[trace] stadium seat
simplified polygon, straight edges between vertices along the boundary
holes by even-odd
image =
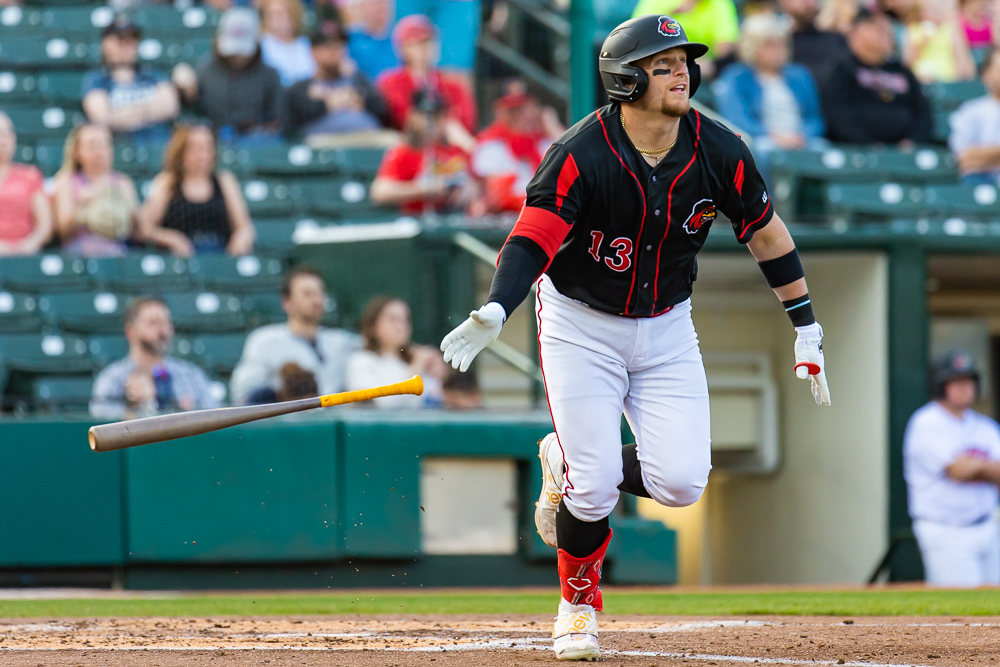
[[[31,137],[35,139],[54,141],[62,141],[74,126],[84,122],[85,118],[82,111],[53,106],[47,107],[21,108],[8,108],[4,109],[13,123],[19,137]]]
[[[163,152],[164,146],[155,144],[147,144],[143,143],[135,144],[124,141],[117,141],[115,148],[115,168],[135,178],[148,178],[159,172],[163,165]]]
[[[862,216],[869,216],[881,218],[911,217],[932,213],[940,209],[934,209],[926,199],[924,187],[894,183],[879,183],[849,184],[835,183],[825,188],[826,200],[829,210],[835,213],[845,214],[849,217]]]
[[[373,204],[369,197],[369,183],[353,179],[311,179],[292,182],[290,186],[293,196],[302,211],[318,215],[338,218],[363,217],[379,214],[380,209]]]
[[[38,256],[0,258],[0,284],[8,289],[32,292],[83,291],[90,288],[90,279],[87,272],[87,261],[82,259],[65,257],[55,254],[46,254]]]
[[[0,105],[17,104],[35,100],[40,93],[38,86],[39,82],[37,74],[32,72],[2,71],[0,75]]]
[[[38,307],[45,321],[61,330],[86,333],[108,333],[121,332],[123,324],[122,319],[123,313],[130,300],[129,296],[107,292],[91,292],[89,293],[70,293],[48,294],[40,296],[38,300]]]
[[[948,111],[953,110],[964,102],[986,94],[985,86],[980,79],[955,82],[949,83],[935,83],[924,86],[924,91],[935,109]]]
[[[255,219],[254,224],[257,234],[256,247],[259,253],[283,257],[291,254],[295,246],[293,235],[300,225],[315,225],[332,224],[330,220],[318,222],[312,218],[293,219]]]
[[[385,151],[381,148],[351,148],[349,149],[339,149],[331,151],[334,160],[340,167],[340,172],[346,175],[351,175],[369,180],[373,179],[378,169]]]
[[[220,165],[241,175],[266,175],[287,176],[325,174],[339,172],[339,166],[335,161],[334,151],[316,150],[304,145],[276,146],[239,148],[227,147],[220,152]]]
[[[202,37],[189,39],[183,36],[171,35],[162,39],[151,37],[143,39],[139,47],[139,57],[141,62],[165,68],[171,67],[181,62],[196,63],[203,57],[211,52],[212,42],[212,37]]]
[[[124,357],[128,354],[128,342],[120,331],[117,335],[100,335],[90,336],[88,345],[91,357],[93,368],[100,369],[115,361]]]
[[[114,10],[108,6],[80,6],[78,7],[58,7],[46,8],[42,13],[40,23],[45,34],[56,37],[70,37],[79,39],[98,40],[102,29],[111,23],[114,17]]]
[[[10,37],[16,37],[31,31],[40,31],[42,9],[15,5],[14,6],[4,6],[0,11],[0,37],[6,39]]]
[[[274,217],[292,215],[295,205],[292,192],[287,184],[281,181],[276,181],[259,179],[245,180],[242,184],[244,196],[252,216]]]
[[[217,26],[221,14],[206,6],[197,6],[179,10],[170,5],[160,5],[146,4],[138,8],[132,16],[135,23],[143,27],[145,34],[156,36],[164,36],[168,35],[180,38],[211,38]]]
[[[37,92],[46,100],[59,104],[79,104],[81,100],[82,84],[84,72],[62,71],[60,72],[43,72],[38,75],[36,87]]]
[[[206,335],[190,337],[178,337],[175,342],[174,351],[180,357],[195,363],[212,375],[229,375],[241,357],[246,337],[243,333],[230,334]]]
[[[66,377],[49,377],[36,378],[32,383],[33,397],[35,410],[63,413],[70,412],[87,412],[92,391],[93,381],[91,377],[70,376]]]
[[[88,260],[87,266],[93,281],[105,289],[136,293],[144,292],[157,293],[169,290],[176,291],[189,287],[191,282],[187,260],[153,253],[133,252],[124,257]]]
[[[287,321],[287,316],[281,306],[281,296],[277,291],[249,295],[243,299],[243,308],[247,318],[248,326],[255,327]],[[321,323],[325,326],[337,326],[339,319],[336,299],[328,295],[324,308],[325,313]]]
[[[61,140],[43,139],[38,141],[32,150],[32,155],[30,161],[34,164],[47,176],[52,176],[61,168],[64,156],[64,146],[65,142]],[[19,136],[19,142],[23,139]]]
[[[195,333],[210,332],[229,332],[243,330],[246,322],[243,310],[243,303],[240,298],[232,294],[204,291],[196,292],[167,294],[164,298],[171,312],[175,328],[179,331]]]
[[[247,292],[271,289],[278,290],[284,271],[284,266],[280,260],[273,258],[261,258],[256,256],[232,257],[225,255],[210,255],[206,254],[189,260],[189,268],[193,278],[199,279],[207,288],[225,291]]]
[[[35,297],[29,294],[14,292],[0,291],[0,331],[7,333],[37,333],[41,330],[42,322]]]
[[[71,373],[88,371],[93,367],[87,341],[83,337],[66,334],[12,334],[0,336],[0,365],[9,370],[17,370],[32,373]]]
[[[49,37],[40,35],[33,37],[19,37],[0,39],[0,68],[25,69],[65,69],[69,67],[82,68],[95,65],[99,62],[99,44],[95,41],[79,38]]]

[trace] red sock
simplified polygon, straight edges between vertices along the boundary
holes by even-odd
[[[601,611],[603,607],[602,595],[599,586],[602,568],[606,552],[613,534],[610,528],[608,534],[601,546],[590,556],[583,558],[575,558],[562,549],[558,549],[558,568],[563,599],[572,604],[586,604],[592,606],[597,611]]]

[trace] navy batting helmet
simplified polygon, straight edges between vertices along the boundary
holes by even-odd
[[[635,66],[635,62],[665,50],[677,47],[685,47],[689,57],[688,67],[690,78],[689,97],[694,95],[701,81],[701,70],[695,60],[708,52],[708,45],[688,41],[685,31],[677,21],[665,15],[647,15],[628,20],[616,27],[603,42],[599,59],[599,69],[605,89],[611,99],[620,102],[633,102],[641,98],[648,86],[648,77],[645,71]]]
[[[955,349],[936,359],[932,365],[931,374],[932,395],[936,398],[943,398],[945,384],[950,381],[963,378],[973,379],[977,385],[977,391],[980,378],[979,373],[975,366],[973,356],[969,353],[960,349]]]

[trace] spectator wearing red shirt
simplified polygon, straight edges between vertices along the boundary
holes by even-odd
[[[447,112],[446,135],[450,143],[471,152],[476,144],[471,133],[475,132],[477,124],[475,101],[471,92],[465,83],[454,75],[444,73],[436,67],[439,49],[436,30],[426,16],[415,14],[403,18],[397,23],[392,35],[393,46],[403,64],[382,73],[376,81],[376,87],[387,102],[391,124],[397,129],[403,130],[415,91],[423,89],[430,89],[443,100]]]
[[[390,149],[385,155],[370,189],[372,202],[384,206],[398,206],[402,212],[409,214],[455,212],[464,210],[475,199],[476,191],[468,170],[468,155],[461,149],[449,144],[445,138],[446,121],[444,101],[429,91],[419,91],[413,95],[413,103],[408,111],[405,126],[405,141]]]
[[[0,256],[36,254],[51,238],[53,230],[51,209],[43,189],[43,176],[36,167],[12,162],[16,149],[16,133],[10,118],[0,111]]]
[[[524,203],[527,185],[537,169],[546,150],[566,130],[553,107],[543,107],[536,98],[528,93],[525,83],[519,79],[506,83],[503,96],[494,103],[495,121],[478,135],[476,148],[471,161],[473,174],[484,182],[485,192],[484,205],[488,212],[519,211]]]

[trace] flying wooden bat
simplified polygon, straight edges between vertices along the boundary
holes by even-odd
[[[104,452],[177,439],[211,432],[237,425],[277,416],[318,408],[370,400],[378,397],[409,394],[421,395],[424,389],[422,380],[418,375],[407,380],[391,385],[272,404],[202,410],[168,414],[95,426],[91,427],[88,434],[91,449],[96,452]]]

